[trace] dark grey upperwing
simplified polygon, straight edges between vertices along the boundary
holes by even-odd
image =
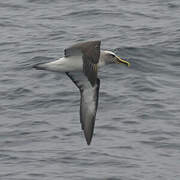
[[[87,41],[89,42],[79,43],[74,45],[64,50],[65,57],[74,56],[82,56],[83,62],[83,71],[85,75],[86,75],[92,86],[94,86],[96,82],[97,76],[97,70],[100,54],[100,47],[101,41]]]
[[[100,49],[101,41],[87,41],[89,42],[78,43],[64,50],[64,53],[65,57],[73,56],[78,55],[81,53],[86,57],[89,57],[90,61],[95,64],[97,64],[99,60],[100,53]]]
[[[70,79],[74,82],[77,87],[79,88],[81,97],[80,104],[80,118],[81,126],[84,132],[85,137],[88,145],[92,142],[91,141],[93,134],[95,122],[96,113],[98,105],[99,89],[100,85],[100,81],[97,77],[95,85],[93,87],[91,84],[88,80],[84,73],[80,72],[69,72],[67,73],[66,73]]]

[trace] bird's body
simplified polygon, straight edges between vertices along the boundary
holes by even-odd
[[[68,72],[83,71],[83,62],[82,55],[79,55],[75,56],[63,57],[55,61],[43,64],[39,64],[39,69],[41,68],[45,70],[45,69],[49,71],[62,72]],[[99,60],[97,64],[99,68],[105,65],[105,61],[103,61],[103,59],[107,52],[108,53],[113,53],[109,51],[101,51],[100,54]]]
[[[63,57],[55,61],[49,63],[43,64],[42,63],[41,67],[46,69],[50,71],[61,72],[68,72],[77,71],[81,71],[83,66],[82,57],[80,56],[76,56],[72,57]]]
[[[69,48],[65,49],[65,56],[55,61],[47,63],[42,64],[38,64],[34,66],[36,69],[52,71],[57,72],[63,72],[67,74],[69,78],[73,81],[80,91],[81,96],[80,105],[80,118],[81,126],[84,131],[84,133],[88,146],[90,143],[93,135],[96,113],[98,105],[98,99],[99,93],[100,81],[97,74],[99,68],[103,66],[114,62],[120,64],[118,63],[123,63],[129,65],[127,61],[121,59],[112,52],[110,51],[104,51],[100,50],[100,41],[90,41],[88,42],[75,44]]]

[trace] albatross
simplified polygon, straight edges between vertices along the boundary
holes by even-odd
[[[47,63],[43,63],[34,65],[33,67],[39,70],[43,70],[66,73],[66,74],[73,82],[77,87],[79,89],[81,98],[80,99],[80,119],[81,127],[84,133],[85,138],[88,145],[90,145],[92,138],[94,129],[97,107],[98,109],[98,100],[100,84],[100,80],[98,77],[98,69],[103,66],[112,63],[130,65],[127,61],[120,58],[114,53],[110,51],[104,50],[100,50],[101,41],[89,41],[87,42],[78,43],[64,50],[64,57],[54,61]]]

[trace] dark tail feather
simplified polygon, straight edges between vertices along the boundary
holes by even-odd
[[[38,63],[40,64],[33,65],[32,68],[34,68],[38,70],[42,70],[46,69],[42,66],[45,64],[42,63]]]

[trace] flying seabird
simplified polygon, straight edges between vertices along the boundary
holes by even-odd
[[[73,81],[75,85],[79,88],[81,97],[80,102],[80,119],[81,127],[84,132],[85,137],[88,145],[90,145],[93,134],[96,114],[97,109],[98,105],[98,99],[99,93],[100,81],[98,77],[98,68],[105,65],[112,63],[120,64],[122,63],[128,66],[130,65],[128,62],[120,58],[114,53],[110,51],[106,51],[100,50],[101,41],[89,41],[87,42],[79,43],[72,46],[64,50],[64,57],[52,62],[34,65],[33,67],[39,70],[44,70],[58,72],[62,72],[66,73],[69,78]]]

